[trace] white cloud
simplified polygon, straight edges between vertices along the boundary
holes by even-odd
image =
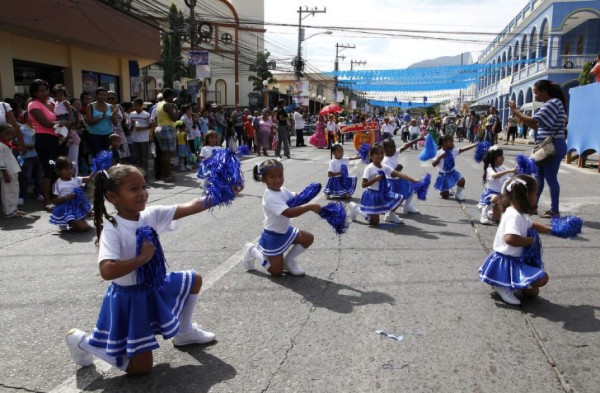
[[[265,46],[277,57],[285,56],[291,59],[296,54],[297,40],[298,7],[327,8],[327,12],[307,17],[302,24],[306,26],[316,26],[321,28],[306,28],[307,36],[319,31],[325,31],[329,27],[358,27],[368,31],[373,28],[384,28],[428,31],[420,33],[388,32],[384,35],[361,34],[357,32],[335,30],[333,35],[319,35],[305,41],[303,55],[310,65],[324,71],[333,70],[336,43],[356,45],[356,49],[346,49],[341,52],[347,59],[340,62],[340,69],[350,69],[350,60],[366,60],[367,64],[361,69],[380,69],[403,68],[421,60],[471,51],[475,59],[488,44],[527,3],[523,0],[503,0],[501,4],[491,0],[374,0],[367,2],[333,0],[318,2],[293,0],[285,1],[265,0],[266,41]],[[434,33],[434,31],[453,32],[482,32],[495,33],[486,35],[466,34],[454,35]],[[438,40],[400,37],[407,34],[417,36],[436,36],[447,40]],[[268,22],[292,24],[289,28],[269,26]],[[460,40],[475,41],[479,42],[460,42]]]

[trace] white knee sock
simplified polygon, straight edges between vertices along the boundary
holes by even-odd
[[[180,325],[179,329],[179,333],[184,333],[190,330],[192,326],[192,317],[194,310],[196,304],[198,299],[199,294],[190,294],[187,299],[179,318]]]
[[[80,344],[80,348],[86,352],[91,354],[99,358],[108,363],[112,366],[122,371],[126,371],[129,364],[129,360],[126,356],[122,356],[116,357],[108,355],[104,349],[98,348],[93,346],[89,344],[87,339],[83,339]],[[119,366],[116,364],[120,364]]]
[[[411,193],[409,197],[405,199],[404,206],[406,207],[410,207],[412,206],[412,202],[414,194],[415,193]]]
[[[286,261],[295,259],[295,258],[303,252],[307,250],[299,244],[295,244],[288,252],[284,259]]]
[[[265,259],[263,255],[258,249],[256,246],[253,246],[250,251],[250,255],[256,260],[262,261]]]

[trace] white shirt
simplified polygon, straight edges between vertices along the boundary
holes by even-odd
[[[132,140],[134,143],[149,142],[150,128],[149,130],[150,120],[150,115],[147,111],[143,111],[139,113],[134,111],[130,113],[130,120],[135,122],[136,128],[132,134]],[[143,130],[138,130],[141,128],[147,128]]]
[[[127,220],[117,215],[114,219],[118,222],[116,227],[109,222],[105,222],[103,228],[100,238],[99,246],[98,263],[107,260],[122,261],[131,259],[136,256],[136,232],[137,228],[145,226],[151,226],[160,235],[167,232],[174,231],[177,227],[177,221],[172,220],[178,205],[170,206],[150,206],[140,213],[139,221],[133,221]],[[136,275],[136,270],[113,280],[113,282],[122,286],[129,286],[137,284]]]
[[[222,148],[218,146],[203,146],[200,152],[200,156],[204,159],[211,158],[215,151],[216,151]]]
[[[439,161],[439,163],[438,168],[440,173],[443,173],[450,172],[443,169],[444,163],[445,158]],[[451,154],[453,155],[455,160],[456,160],[456,158],[459,154],[460,149],[457,147],[451,150]],[[434,161],[438,159],[445,151],[443,149],[439,149],[437,152],[435,158],[434,156]],[[453,168],[449,171],[456,169],[454,168]]]
[[[0,143],[0,170],[6,170],[10,174],[16,174],[22,171],[16,159],[12,151],[8,146],[3,143]]]
[[[327,131],[331,133],[335,132],[336,130],[336,123],[333,121],[329,121],[327,124]]]
[[[66,106],[66,100],[62,100],[55,103],[54,111],[55,115],[59,116],[62,115],[67,115],[69,114],[68,110]]]
[[[383,134],[385,133],[392,134],[394,130],[394,127],[390,124],[389,123],[387,124],[384,123],[381,127],[381,133]]]
[[[0,124],[4,123],[8,123],[8,112],[11,112],[12,110],[11,106],[8,103],[0,102]]]
[[[293,116],[294,121],[295,125],[295,129],[304,129],[305,125],[305,124],[304,120],[302,116],[299,112],[295,112]]]
[[[398,166],[399,162],[399,155],[400,157],[401,151],[399,147],[392,156],[384,156],[384,157],[381,164],[386,165],[394,169]]]
[[[411,125],[409,128],[409,131],[411,135],[419,134],[420,132],[420,127],[416,125],[414,126]]]
[[[518,212],[514,207],[510,206],[506,210],[502,216],[494,241],[493,246],[494,251],[510,256],[521,257],[525,247],[516,247],[508,245],[505,241],[504,236],[508,234],[512,234],[525,237],[527,236],[527,231],[532,225],[531,220],[522,213]]]
[[[73,194],[75,189],[82,187],[83,183],[83,177],[72,177],[71,180],[67,181],[59,179],[54,183],[53,189],[52,193],[59,197],[63,197],[68,195]]]
[[[337,173],[341,172],[341,168],[343,164],[344,165],[349,166],[350,161],[348,157],[344,157],[340,159],[332,159],[329,164],[328,171],[329,172]],[[338,175],[334,177],[339,177],[342,175]]]
[[[265,219],[264,220],[264,229],[278,233],[285,233],[288,229],[290,225],[290,218],[283,216],[282,213],[290,207],[286,203],[289,199],[295,196],[295,194],[285,187],[281,187],[280,191],[275,191],[267,188],[263,194],[262,205]]]
[[[507,174],[495,179],[492,176],[498,172],[502,172],[506,170],[503,166],[495,167],[495,170],[490,167],[487,168],[486,173],[486,187],[491,190],[499,193],[502,191],[502,187],[505,182],[510,179],[514,175],[511,173]]]
[[[378,175],[379,171],[383,171],[387,177],[391,177],[391,173],[395,170],[393,168],[387,165],[383,164],[381,168],[376,167],[372,162],[366,166],[364,171],[363,178],[369,180]],[[379,191],[379,180],[367,188],[374,191]]]

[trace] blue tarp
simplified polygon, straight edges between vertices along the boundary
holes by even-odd
[[[569,108],[569,116],[567,145],[569,150],[575,150],[580,154],[586,150],[592,149],[600,153],[600,83],[596,83],[573,88],[569,90],[570,97]]]

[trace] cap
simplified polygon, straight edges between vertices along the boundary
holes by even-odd
[[[179,120],[175,122],[175,127],[180,127],[184,126],[184,123],[180,120]]]
[[[252,115],[248,115],[247,118],[247,120],[253,120],[253,116]]]

